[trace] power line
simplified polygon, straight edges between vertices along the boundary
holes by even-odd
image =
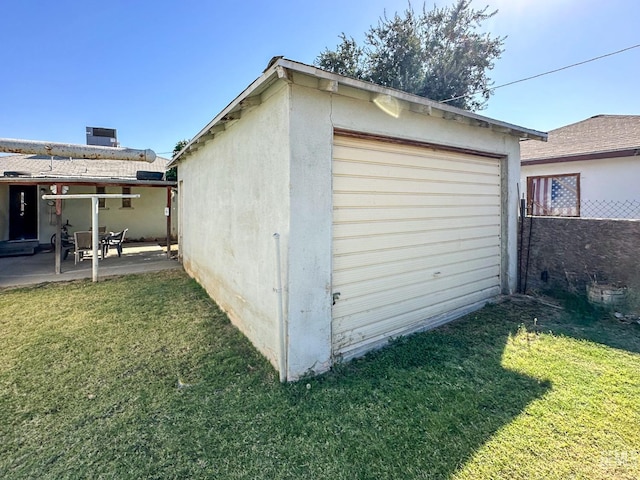
[[[487,89],[492,91],[501,88],[533,79],[554,73],[571,68],[588,63],[621,53],[632,49],[640,47],[640,43],[629,47],[602,55],[583,61],[552,70],[514,81],[491,88]],[[472,96],[482,91],[483,90],[476,90],[478,91],[463,95],[440,101],[439,103],[447,103],[455,100]]]

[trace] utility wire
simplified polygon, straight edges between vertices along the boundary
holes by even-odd
[[[492,88],[486,89],[492,91],[501,88],[533,79],[568,69],[588,63],[596,61],[604,58],[622,53],[626,51],[640,47],[640,44],[636,44],[625,48],[589,59],[552,70],[503,84]],[[471,93],[454,97],[440,101],[439,103],[447,103],[455,100],[472,96],[482,91],[482,89]],[[172,153],[174,152],[159,152],[160,155]]]
[[[583,61],[569,65],[549,71],[504,84],[484,90],[490,90],[492,91],[501,88],[533,79],[554,73],[571,68],[588,63],[625,52],[632,49],[640,47],[640,43],[632,46],[616,51],[599,56]],[[458,96],[440,101],[439,103],[447,103],[459,99],[469,97],[481,92],[483,90],[478,90],[468,94]]]

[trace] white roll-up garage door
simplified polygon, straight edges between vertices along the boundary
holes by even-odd
[[[334,141],[333,168],[333,291],[335,300],[332,313],[332,343],[334,357],[348,358],[359,354],[395,336],[442,323],[474,309],[500,292],[501,252],[501,198],[500,159],[483,156],[371,139],[335,135]]]

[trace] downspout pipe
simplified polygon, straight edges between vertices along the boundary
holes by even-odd
[[[287,380],[287,353],[286,328],[283,305],[283,297],[280,248],[280,233],[274,233],[273,238],[275,242],[276,258],[276,279],[277,285],[274,290],[277,294],[278,312],[278,347],[279,353],[278,357],[279,377],[281,383],[285,383]]]
[[[156,155],[154,151],[149,149],[143,150],[120,147],[111,147],[76,144],[69,144],[41,141],[4,138],[0,138],[0,152],[14,153],[19,154],[30,154],[65,157],[69,158],[136,161],[143,161],[151,163],[156,159]]]

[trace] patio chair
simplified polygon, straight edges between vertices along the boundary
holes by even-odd
[[[102,250],[103,258],[105,258],[107,254],[110,247],[115,247],[118,253],[118,257],[121,257],[122,251],[122,244],[124,241],[128,228],[120,232],[114,233],[112,232],[104,238],[103,243],[103,248]]]
[[[84,254],[87,252],[92,252],[92,232],[88,231],[78,231],[74,233],[75,245],[74,246],[75,264],[83,260]]]

